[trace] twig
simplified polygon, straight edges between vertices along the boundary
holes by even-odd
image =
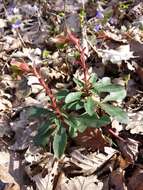
[[[109,129],[107,129],[110,134],[116,138],[123,142],[125,142],[127,141],[122,138],[123,137],[118,136],[111,128]]]

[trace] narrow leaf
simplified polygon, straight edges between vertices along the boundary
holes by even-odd
[[[77,134],[77,129],[74,127],[70,126],[69,129],[69,135],[72,137],[70,138],[74,138],[77,137],[78,133]]]
[[[57,133],[55,134],[53,144],[53,148],[55,157],[60,158],[63,154],[65,150],[67,142],[67,136],[65,128],[61,126]]]
[[[126,91],[123,89],[120,90],[116,92],[112,92],[104,98],[103,102],[112,101],[119,101],[123,100],[126,96]]]
[[[95,86],[97,81],[98,77],[96,73],[92,73],[89,80],[93,85],[94,86]]]
[[[47,109],[40,107],[30,107],[28,110],[28,116],[31,117],[38,117],[45,114],[50,115],[50,116],[54,114],[53,113]]]
[[[124,89],[121,85],[109,84],[104,84],[100,85],[98,87],[98,85],[95,87],[98,92],[110,92],[108,93],[113,92],[117,92],[121,90],[125,90]]]
[[[28,64],[29,63],[27,63],[23,61],[17,61],[17,60],[13,58],[10,63],[12,66],[16,66],[19,70],[21,70],[25,72],[31,72],[31,70]]]
[[[48,120],[47,122],[40,126],[38,130],[38,134],[41,135],[41,136],[46,134],[50,127],[51,123],[48,123]]]
[[[34,141],[35,145],[42,146],[46,146],[48,143],[50,139],[50,136],[53,135],[53,134],[55,130],[56,129],[52,127],[52,124],[50,127],[50,125],[45,129],[40,129],[37,134],[34,138]],[[44,127],[47,125],[43,126]]]
[[[82,109],[84,106],[83,102],[82,102],[78,100],[78,101],[73,102],[65,105],[64,108],[66,109],[77,110],[75,111]]]
[[[82,94],[82,92],[72,92],[68,94],[65,99],[65,103],[70,103],[80,99],[80,98]]]
[[[88,97],[86,102],[84,103],[84,107],[87,113],[91,116],[94,114],[95,110],[95,103],[93,99],[91,98],[93,97]]]
[[[103,85],[99,84],[101,85],[96,85],[94,88],[94,90],[98,93],[106,92],[111,93],[105,97],[103,101],[103,102],[112,101],[119,101],[124,99],[126,95],[126,91],[122,86],[113,84],[101,84]]]
[[[83,87],[84,85],[84,83],[78,79],[77,78],[73,78],[73,81],[78,85],[76,86]]]
[[[127,124],[128,122],[128,117],[127,113],[120,108],[118,107],[116,107],[112,105],[103,103],[104,104],[100,104],[101,108],[107,113],[111,116],[117,120],[121,123]]]
[[[96,81],[96,86],[95,86],[97,90],[101,88],[105,88],[104,87],[111,84],[111,79],[109,77],[105,77],[103,78],[97,82]]]

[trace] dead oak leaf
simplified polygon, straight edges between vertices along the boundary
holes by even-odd
[[[127,185],[127,186],[129,190],[143,190],[143,167],[138,167],[133,173],[133,175],[127,180],[129,181]]]
[[[4,190],[20,190],[20,188],[18,184],[16,183],[14,179],[7,170],[6,168],[1,165],[0,166],[0,180],[2,184],[3,182],[4,186]]]
[[[127,130],[131,130],[129,131],[133,134],[141,134],[142,136],[143,132],[143,126],[142,128],[143,124],[143,111],[137,111],[139,112],[129,114],[129,118],[130,117],[128,125],[126,127]]]
[[[109,160],[111,160],[113,156],[117,153],[117,151],[110,147],[105,147],[105,149],[103,153],[96,152],[86,155],[82,152],[86,149],[82,150],[76,150],[72,151],[70,155],[72,157],[69,159],[69,163],[66,163],[64,167],[64,169],[65,173],[70,175],[76,173],[81,174],[87,176],[92,174],[105,164],[105,163],[109,161],[109,168],[112,165]]]
[[[124,174],[122,169],[120,168],[115,169],[117,170],[111,171],[113,172],[104,178],[103,179],[103,189],[101,190],[111,190],[109,189],[116,190],[127,190],[126,186],[125,185]]]
[[[134,52],[130,51],[130,46],[128,45],[121,45],[121,46],[117,48],[119,49],[113,50],[115,49],[111,49],[107,50],[109,49],[104,50],[102,49],[98,49],[98,54],[101,58],[102,56],[102,59],[103,63],[107,63],[105,62],[110,61],[114,64],[116,64],[120,65],[122,61],[126,61],[132,59],[130,58],[134,58],[133,53]]]
[[[62,184],[57,188],[55,189],[58,190],[102,190],[103,184],[103,183],[99,181],[96,177],[97,176],[90,176],[86,177],[80,176],[78,177],[72,178],[71,180],[67,181],[67,183]]]
[[[137,159],[138,151],[138,144],[140,144],[136,141],[132,139],[128,138],[128,139],[124,141],[118,140],[117,141],[118,146],[122,154],[126,161],[128,161],[130,163],[135,163],[133,162]]]
[[[85,147],[93,151],[98,150],[103,150],[106,145],[107,147],[108,143],[104,136],[103,135],[101,130],[100,129],[88,128],[82,133],[79,133],[77,137],[75,139],[76,143],[82,147]]]
[[[125,185],[124,174],[121,168],[119,168],[117,169],[111,173],[110,177],[109,178],[109,185],[111,189],[113,188],[115,190],[125,190],[126,189]]]

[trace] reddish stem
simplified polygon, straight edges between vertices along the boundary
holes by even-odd
[[[52,105],[52,109],[56,112],[57,116],[62,116],[62,115],[59,108],[58,108],[55,96],[54,95],[48,85],[49,84],[46,84],[44,80],[38,71],[34,66],[32,69],[33,74],[37,77],[40,83],[44,88],[46,91],[46,93],[49,97],[51,101]]]
[[[67,34],[67,41],[68,41],[74,44],[76,49],[79,51],[80,55],[80,64],[83,69],[84,78],[85,86],[87,84],[87,80],[88,70],[85,59],[85,55],[84,51],[85,49],[81,47],[79,39],[74,36],[74,34],[72,34],[68,29]]]
[[[110,128],[109,130],[108,128],[108,131],[111,135],[120,140],[123,142],[126,142],[123,138],[119,136]]]
[[[87,66],[85,60],[85,58],[84,49],[82,49],[79,45],[78,51],[79,49],[80,55],[81,66],[83,67],[84,79],[86,85],[87,83],[87,79],[88,71]]]

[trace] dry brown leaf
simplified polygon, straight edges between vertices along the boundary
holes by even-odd
[[[108,143],[104,136],[103,135],[100,129],[87,128],[83,133],[79,133],[77,137],[75,139],[76,143],[82,147],[85,147],[93,151],[98,150],[104,150],[104,147],[108,145]]]
[[[137,56],[139,58],[143,58],[143,52],[142,54],[143,45],[143,44],[142,44],[139,42],[135,40],[134,40],[130,41],[131,52],[132,51],[133,51],[135,56]],[[139,62],[139,64],[140,64],[140,63]]]
[[[81,176],[73,178],[66,183],[61,184],[55,189],[58,190],[102,190],[103,184],[103,183],[99,181],[96,177],[97,176],[90,176],[86,177]]]
[[[78,1],[74,0],[67,0],[66,3],[66,12],[71,13],[71,12],[75,12],[81,8],[81,1],[79,0]],[[58,1],[54,1],[54,10],[59,11],[64,11],[64,2],[61,0],[56,0]],[[85,4],[87,1],[88,0],[84,0]]]
[[[6,41],[6,42],[4,46],[4,50],[7,51],[11,51],[16,49],[22,47],[22,45],[21,40],[16,38],[15,40],[13,37],[7,36],[5,37]]]
[[[58,162],[56,162],[53,164],[53,168],[51,169],[50,167],[44,170],[44,168],[43,170],[41,166],[41,169],[37,164],[37,169],[36,167],[36,163],[35,166],[35,171],[33,171],[38,173],[36,174],[33,173],[32,175],[29,175],[30,179],[35,182],[37,189],[38,190],[53,190],[54,182],[56,174],[57,176]],[[28,169],[25,170],[28,172]]]
[[[135,113],[128,114],[130,118],[129,121],[128,125],[126,126],[126,130],[131,130],[129,131],[133,134],[141,134],[142,136],[143,132],[143,111],[139,111]]]
[[[103,179],[103,189],[101,190],[112,190],[110,189],[115,190],[127,190],[126,187],[124,183],[124,178],[123,171],[119,168],[117,169]]]
[[[114,64],[118,64],[119,66],[122,62],[123,61],[127,61],[131,59],[132,58],[134,58],[133,53],[134,52],[130,51],[130,46],[128,45],[121,45],[121,46],[116,49],[117,50],[111,49],[107,50],[109,49],[102,50],[104,49],[98,49],[98,54],[101,58],[102,56],[102,59],[103,63],[107,63],[107,61],[111,61]]]
[[[14,178],[9,174],[6,168],[1,165],[0,166],[0,179],[2,182],[7,184],[7,185],[4,190],[20,190],[20,189],[19,185],[15,182]]]
[[[115,190],[126,190],[124,179],[124,174],[121,168],[119,168],[117,169],[111,173],[109,181],[110,185],[111,190],[113,188]]]
[[[134,163],[137,158],[138,152],[138,142],[132,139],[128,138],[128,139],[124,141],[118,140],[117,139],[117,143],[122,154],[126,161],[128,161],[130,163]]]
[[[129,190],[143,190],[143,166],[142,166],[140,167],[139,167],[134,171],[132,175],[128,180],[129,181],[127,185],[128,189]]]
[[[41,152],[42,149],[37,149],[37,147],[31,147],[31,149],[28,149],[25,154],[25,160],[29,163],[25,166],[25,170],[30,179],[35,182],[37,189],[38,190],[53,190],[54,183],[55,179],[55,177],[57,174],[58,166],[59,162],[55,160],[54,159],[53,155],[50,153],[44,153],[44,151]]]
[[[6,184],[6,185],[3,190],[20,190],[20,187],[18,185],[14,184]]]
[[[14,144],[10,146],[10,149],[13,150],[23,150],[27,148],[30,144],[31,140],[31,137],[30,136],[32,132],[32,128],[28,126],[29,121],[28,120],[28,113],[23,109],[20,113],[20,117],[15,120],[12,120],[14,121],[10,123],[12,131],[16,132],[15,133],[15,140],[16,140]]]
[[[1,151],[0,154],[0,165],[4,166],[5,168],[6,166],[5,170],[8,171],[10,162],[10,156],[9,152],[7,152]]]
[[[140,80],[141,84],[143,84],[143,67],[139,66],[136,64],[135,63],[136,71],[136,72]]]
[[[127,40],[122,38],[124,37],[120,34],[116,34],[115,32],[116,32],[114,29],[114,33],[109,31],[110,30],[106,31],[106,33],[104,32],[102,33],[105,33],[106,38],[107,38],[116,42],[128,43],[127,42]]]
[[[24,175],[23,169],[21,165],[21,161],[19,157],[19,155],[14,152],[10,151],[11,152],[1,151],[0,154],[0,167],[1,165],[4,169],[4,171],[1,176],[0,180],[7,186],[5,186],[6,190],[7,188],[11,190],[16,190],[17,186],[14,181],[20,185],[23,185],[25,182],[23,178],[23,173]],[[10,179],[9,176],[9,175],[11,175]],[[1,169],[0,171],[2,171]]]
[[[0,116],[0,137],[4,137],[3,136],[8,134],[10,131],[10,127],[7,120],[9,119],[2,116]]]
[[[65,172],[70,174],[73,173],[79,173],[85,175],[90,175],[92,174],[110,159],[117,151],[110,147],[105,147],[105,149],[104,153],[96,153],[98,152],[91,153],[88,155],[86,155],[82,154],[82,150],[75,150],[71,153],[71,157],[69,161],[69,165],[67,164],[65,164]],[[70,171],[69,169],[70,167]]]
[[[12,104],[9,99],[10,99],[11,96],[8,94],[4,92],[2,91],[4,90],[0,90],[0,111],[6,111],[11,109],[12,108]]]

